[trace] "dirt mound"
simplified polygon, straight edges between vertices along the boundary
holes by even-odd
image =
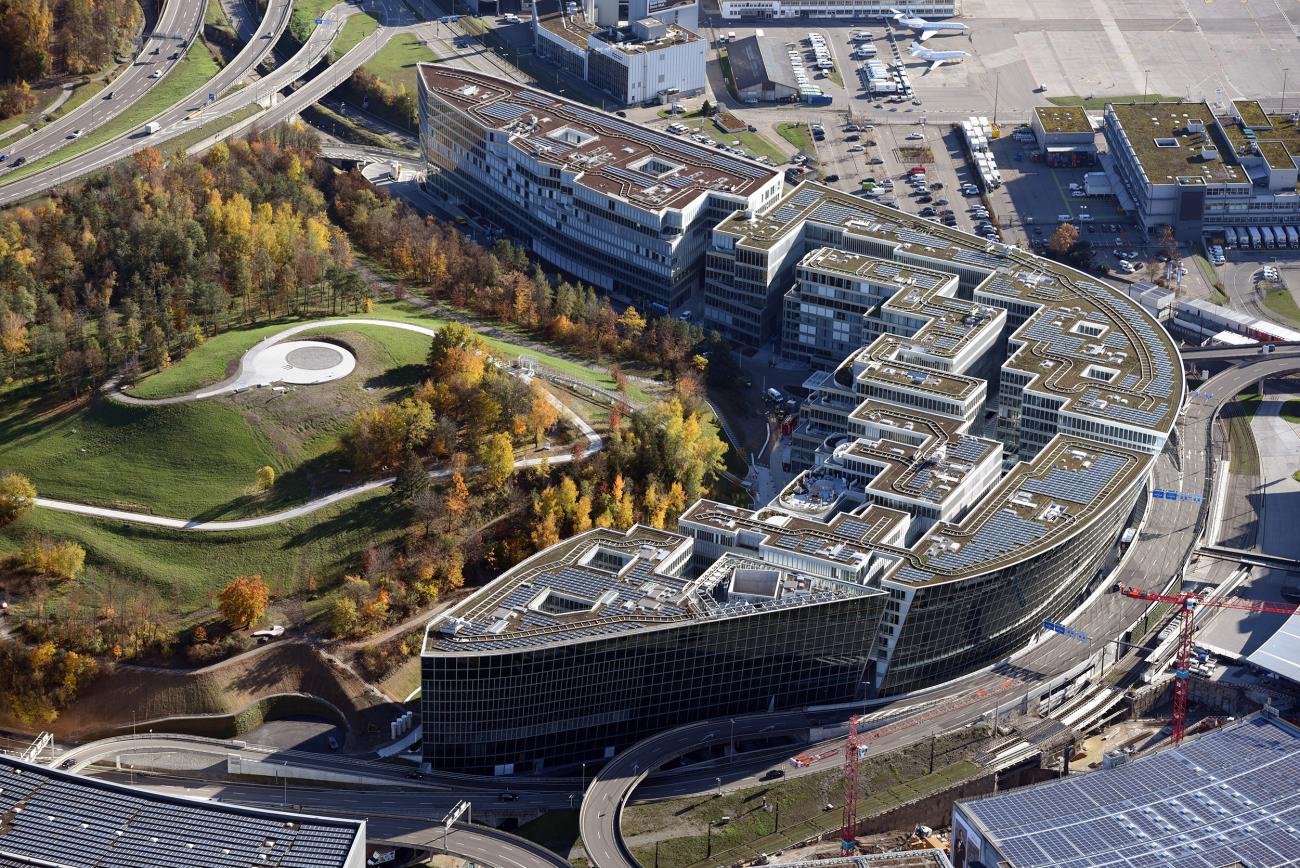
[[[124,665],[93,683],[49,728],[57,738],[75,740],[89,732],[112,726],[146,720],[181,715],[231,713],[272,694],[301,693],[317,696],[338,708],[347,717],[352,736],[351,747],[362,748],[380,742],[397,710],[392,704],[372,693],[363,682],[345,670],[334,668],[307,644],[299,642],[275,642],[201,670],[179,671]]]

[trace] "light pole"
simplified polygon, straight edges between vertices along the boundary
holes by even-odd
[[[1287,83],[1287,79],[1289,71],[1289,68],[1283,68],[1283,80],[1281,100],[1280,113],[1285,113],[1285,102]]]
[[[735,723],[734,719],[730,719],[730,758],[729,762],[734,763],[735,751],[734,729]]]
[[[586,765],[584,761],[582,764],[581,762],[582,774],[582,779],[581,790],[584,798],[585,796],[585,767]]]
[[[1148,90],[1148,85],[1150,68],[1144,70],[1144,79],[1143,98],[1143,102],[1147,102]]]
[[[716,797],[721,797],[721,777],[716,777],[715,780],[717,788]]]

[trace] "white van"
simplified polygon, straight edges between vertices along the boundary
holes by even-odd
[[[770,387],[766,389],[765,395],[772,401],[777,402],[781,401],[783,397],[781,392],[775,388]]]

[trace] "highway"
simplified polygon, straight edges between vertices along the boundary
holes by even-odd
[[[79,129],[86,134],[126,110],[161,82],[177,63],[169,58],[174,53],[184,54],[189,50],[207,51],[205,47],[196,41],[202,27],[206,6],[205,0],[169,0],[164,5],[155,27],[144,40],[140,51],[129,68],[115,79],[99,94],[57,120],[20,139],[7,151],[8,159],[3,168],[11,168],[14,161],[20,157],[30,161],[46,156],[69,142],[72,131]],[[289,0],[274,0],[273,5],[290,6]],[[158,78],[150,77],[156,70],[164,74]]]
[[[1203,502],[1151,500],[1144,527],[1131,546],[1123,573],[1125,582],[1160,591],[1180,575],[1201,534],[1209,509],[1214,466],[1212,430],[1220,411],[1239,391],[1261,378],[1300,370],[1300,352],[1292,350],[1263,354],[1237,351],[1240,363],[1209,380],[1199,391],[1212,393],[1213,399],[1190,399],[1186,412],[1155,468],[1151,487],[1202,494]],[[871,744],[872,752],[893,750],[962,725],[996,708],[1006,710],[1008,701],[1036,686],[1047,687],[1053,677],[1069,672],[1097,651],[1096,642],[1087,645],[1053,633],[999,665],[898,700],[940,696],[972,696],[975,690],[987,691],[976,702],[950,702],[954,709],[916,713],[917,726],[899,725]],[[689,724],[646,739],[616,757],[596,774],[584,795],[579,822],[584,847],[591,861],[602,868],[635,868],[638,864],[621,839],[620,810],[651,770],[707,744],[729,741],[732,722],[728,718]],[[1149,605],[1105,589],[1069,625],[1106,642],[1120,635]],[[754,715],[734,718],[736,737],[758,734],[773,723],[790,727],[798,714]],[[741,762],[719,775],[727,785],[753,785],[751,776],[770,766]],[[843,763],[839,757],[786,775],[816,772]],[[704,787],[696,777],[696,792],[709,790],[706,773]]]
[[[247,44],[230,64],[186,98],[155,117],[163,129],[152,135],[145,135],[138,129],[68,160],[0,187],[0,204],[7,204],[40,194],[52,187],[107,166],[140,149],[158,145],[211,120],[238,110],[289,85],[323,58],[344,19],[357,10],[345,4],[328,13],[338,21],[334,26],[317,28],[308,41],[289,61],[261,80],[207,106],[208,93],[224,93],[263,61],[288,23],[292,9],[292,0],[271,0],[259,32],[272,32],[272,38],[258,38]]]

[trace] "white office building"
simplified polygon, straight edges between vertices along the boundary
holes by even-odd
[[[667,135],[514,82],[436,64],[419,65],[421,144],[428,167],[427,185],[436,194],[458,203],[471,203],[552,265],[643,309],[680,307],[699,286],[702,260],[713,227],[738,209],[756,209],[780,197],[782,173],[746,159]]]

